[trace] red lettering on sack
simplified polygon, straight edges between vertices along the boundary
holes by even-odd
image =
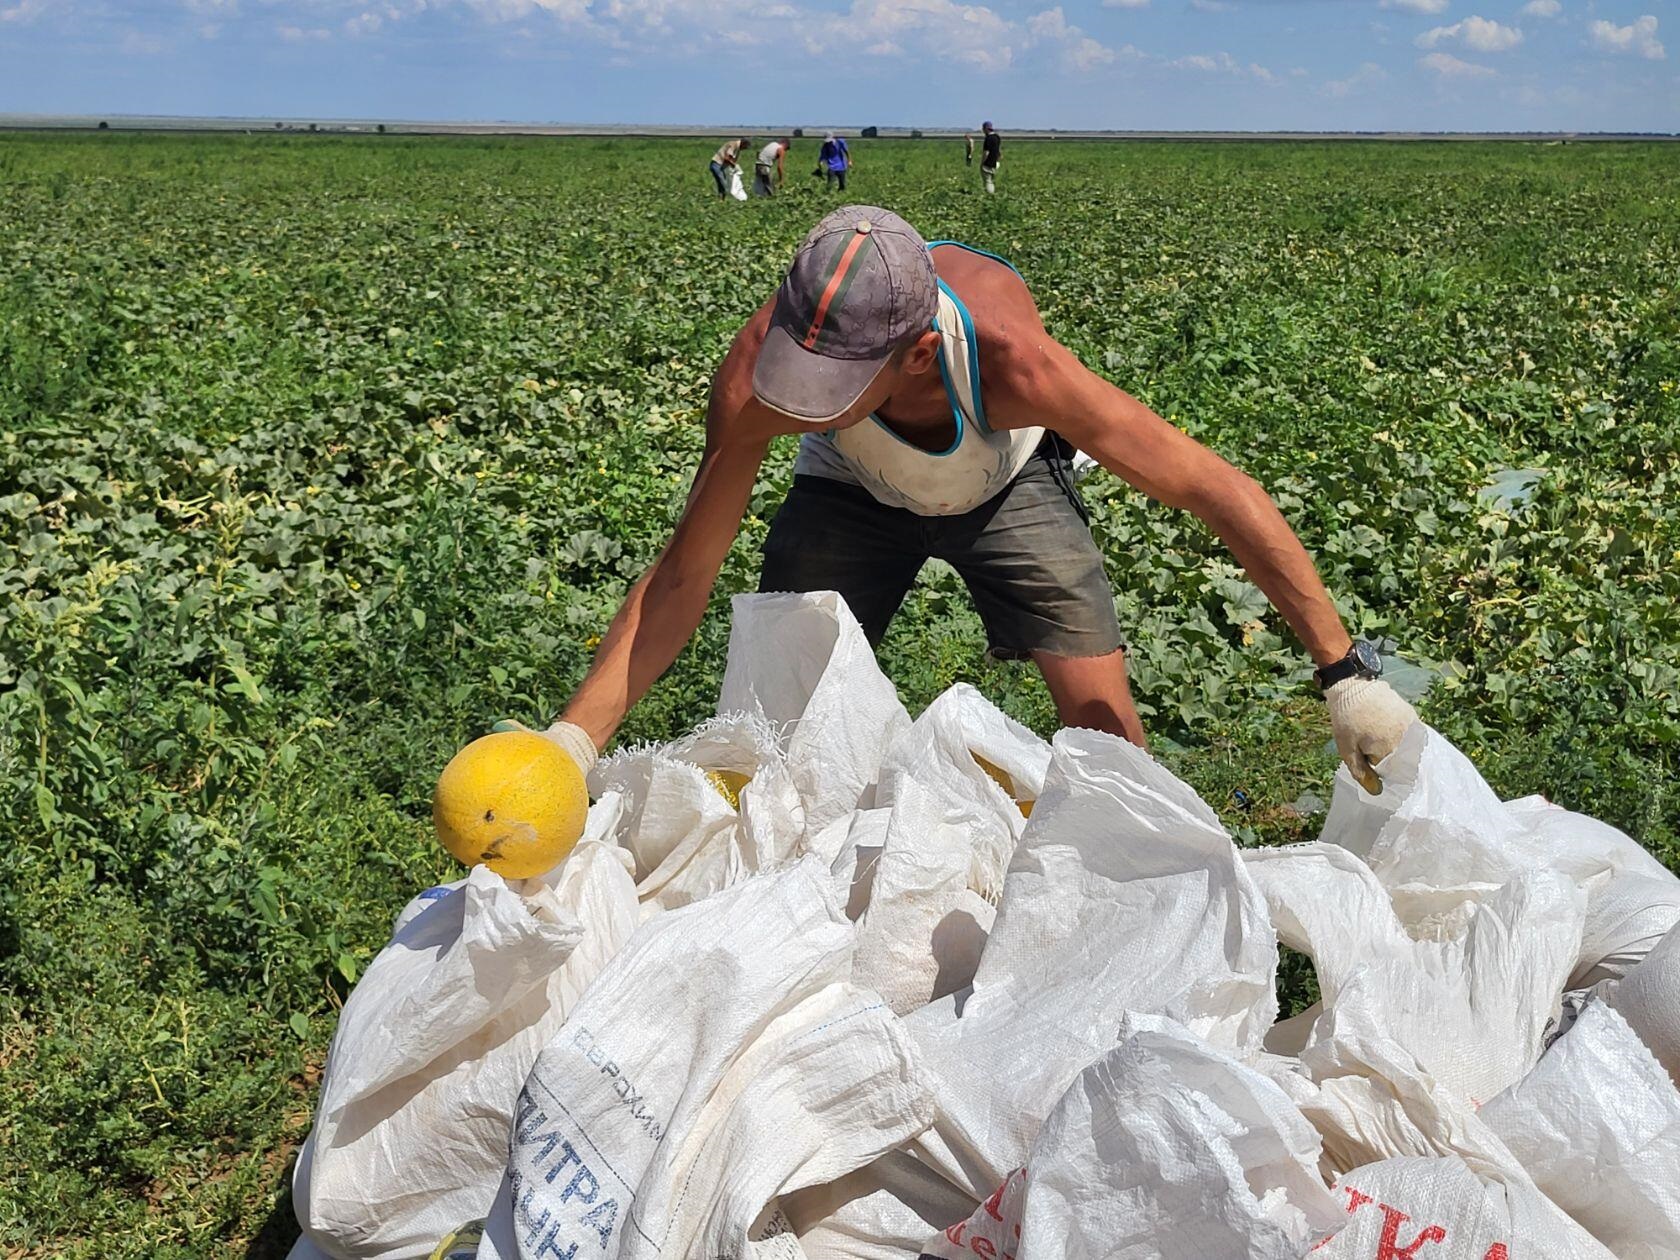
[[[1492,1245],[1482,1260],[1509,1260],[1507,1245],[1501,1242]]]
[[[950,1242],[959,1247],[963,1245],[962,1235],[967,1224],[965,1220],[947,1228],[945,1235]]]
[[[982,1236],[977,1236],[971,1241],[970,1250],[982,1260],[996,1260],[997,1254],[995,1245],[988,1239]]]
[[[1399,1239],[1400,1227],[1412,1219],[1408,1214],[1387,1204],[1375,1203],[1385,1218],[1374,1260],[1417,1260],[1418,1254],[1425,1246],[1446,1241],[1447,1230],[1439,1225],[1425,1226],[1409,1244],[1402,1244]],[[1341,1186],[1348,1196],[1348,1213],[1352,1215],[1361,1208],[1375,1202],[1372,1197],[1351,1186]],[[1482,1260],[1510,1260],[1504,1244],[1496,1244]],[[1308,1252],[1317,1251],[1332,1241],[1338,1235],[1331,1235],[1318,1241]]]
[[[1446,1229],[1437,1225],[1427,1226],[1409,1245],[1401,1246],[1398,1241],[1400,1226],[1411,1219],[1407,1214],[1386,1204],[1378,1204],[1379,1209],[1384,1213],[1385,1221],[1375,1260],[1414,1260],[1420,1250],[1426,1245],[1444,1241],[1447,1236]]]
[[[1000,1210],[1001,1201],[1012,1178],[1006,1178],[1005,1182],[1000,1184],[992,1196],[987,1199],[983,1205],[986,1212],[993,1219],[999,1221],[1003,1220]]]

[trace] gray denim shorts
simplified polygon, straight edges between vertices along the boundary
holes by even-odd
[[[820,476],[799,475],[774,519],[763,549],[760,592],[836,591],[844,597],[873,645],[878,645],[926,560],[936,557],[950,564],[965,582],[986,630],[989,654],[1001,660],[1026,659],[1035,651],[1066,657],[1103,656],[1126,646],[1115,614],[1112,591],[1069,468],[1066,444],[1051,436],[1005,490],[978,508],[953,516],[924,516],[879,502],[863,487]]]

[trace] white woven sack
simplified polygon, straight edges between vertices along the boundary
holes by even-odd
[[[1550,1048],[1531,1074],[1482,1109],[1481,1119],[1500,1137],[1541,1190],[1622,1260],[1669,1260],[1680,1255],[1680,1092],[1623,1018],[1601,1001],[1592,1001],[1572,1028]]]
[[[819,861],[809,857],[781,871],[750,878],[698,904],[658,915],[646,922],[580,1001],[538,1060],[520,1095],[506,1177],[488,1218],[480,1260],[582,1255],[633,1258],[797,1254],[797,1243],[778,1222],[777,1196],[839,1179],[925,1129],[933,1114],[910,1040],[877,996],[850,985],[852,934],[835,883]]]
[[[1680,918],[1680,881],[1626,834],[1597,820],[1556,807],[1535,796],[1502,803],[1464,755],[1436,731],[1417,722],[1381,768],[1385,788],[1379,797],[1366,794],[1341,768],[1321,838],[1362,856],[1394,899],[1398,913],[1415,935],[1437,930],[1450,934],[1461,926],[1465,907],[1522,874],[1544,869],[1566,877],[1586,894],[1585,925],[1567,981],[1575,989],[1627,973]]]
[[[939,1078],[940,1116],[924,1154],[953,1183],[982,1199],[1024,1161],[1039,1127],[1082,1068],[1115,1046],[1122,1011],[1170,1016],[1219,1049],[1244,1060],[1256,1054],[1275,1015],[1276,944],[1261,897],[1214,813],[1190,789],[1141,750],[1115,736],[1067,729],[1057,735],[1044,789],[1010,864],[997,914],[969,995],[933,1003],[906,1018]]]
[[[588,778],[594,794],[617,793],[625,802],[615,837],[635,858],[638,897],[649,907],[669,909],[695,902],[749,875],[792,859],[800,850],[806,829],[803,807],[775,733],[761,717],[739,713],[718,716],[677,741],[624,749],[598,762]],[[708,773],[727,772],[747,778],[734,805]]]
[[[423,1258],[447,1232],[487,1210],[505,1167],[507,1139],[520,1084],[573,1002],[633,932],[639,914],[623,851],[598,839],[618,805],[610,798],[592,809],[587,837],[554,873],[510,884],[481,865],[456,885],[429,890],[406,907],[386,948],[370,963],[342,1011],[328,1060],[312,1131],[294,1173],[294,1203],[305,1234],[332,1257]]]
[[[1280,942],[1313,958],[1324,1003],[1299,1056],[1308,1075],[1320,1084],[1334,1075],[1369,1075],[1358,1046],[1373,1037],[1391,1043],[1448,1093],[1474,1108],[1523,1077],[1539,1057],[1545,1033],[1577,953],[1583,916],[1583,895],[1564,876],[1544,871],[1518,875],[1506,886],[1462,906],[1453,918],[1430,920],[1424,940],[1359,856],[1333,845],[1315,843],[1244,852],[1245,866],[1263,893]]]
[[[871,805],[883,753],[911,722],[892,684],[881,672],[863,630],[838,593],[734,596],[728,656],[718,703],[718,713],[753,713],[763,716],[780,735],[790,771],[804,808],[806,826],[813,835],[856,809]]]
[[[924,1245],[923,1255],[945,1260],[987,1255],[1029,1260],[1297,1260],[1310,1246],[1342,1223],[1337,1201],[1318,1176],[1319,1137],[1276,1085],[1165,1019],[1129,1018],[1122,1043],[1080,1073],[1034,1139],[1029,1159],[972,1216]]]
[[[1615,1260],[1610,1253],[1521,1176],[1508,1180],[1480,1179],[1462,1159],[1451,1157],[1398,1157],[1355,1170],[1337,1183],[1348,1215],[1343,1229],[1311,1253],[1312,1260],[1594,1260]]]

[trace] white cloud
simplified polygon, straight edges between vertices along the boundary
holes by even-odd
[[[903,4],[884,0],[854,0],[849,12],[835,15],[812,28],[816,39],[807,38],[807,46],[814,44],[818,50],[830,51],[846,38],[857,38],[859,34],[871,44],[886,41],[919,53],[927,53],[984,70],[1003,70],[1013,63],[1015,55],[1014,24],[986,6],[962,4],[954,0],[904,0]]]
[[[463,0],[467,6],[494,20],[505,21],[519,20],[538,11],[544,11],[564,23],[588,23],[590,8],[589,0]],[[615,10],[627,10],[632,6],[614,5]]]
[[[1211,55],[1201,54],[1188,55],[1167,63],[1171,68],[1190,69],[1204,72],[1241,73],[1243,68],[1239,62],[1226,51],[1221,51]]]
[[[1167,68],[1194,71],[1205,73],[1221,73],[1241,77],[1249,77],[1267,86],[1278,86],[1281,82],[1280,78],[1266,67],[1255,62],[1243,63],[1224,50],[1213,54],[1191,54],[1166,62]]]
[[[1344,79],[1327,81],[1323,86],[1323,92],[1332,98],[1341,99],[1387,79],[1389,73],[1375,62],[1366,62]]]
[[[1657,37],[1658,18],[1646,13],[1627,26],[1619,27],[1606,20],[1596,20],[1589,26],[1589,34],[1592,45],[1604,53],[1629,54],[1652,60],[1661,60],[1666,58],[1665,48]]]
[[[555,28],[638,63],[648,47],[678,47],[697,56],[784,44],[791,33],[796,50],[863,63],[904,59],[910,62],[955,64],[983,72],[999,72],[1025,63],[1072,73],[1094,72],[1120,61],[1160,61],[1128,45],[1108,45],[1071,20],[1069,0],[1039,0],[1038,7],[1017,9],[994,0],[667,0],[156,0],[182,18],[178,34],[208,40],[226,38],[240,21],[260,21],[277,39],[302,46],[342,38],[381,37],[416,14],[452,11],[506,27],[508,37],[537,38]],[[29,22],[72,6],[72,0],[0,0],[0,24]],[[1111,8],[1142,9],[1153,0],[1103,0]],[[113,0],[80,0],[109,8]]]
[[[866,56],[908,56],[948,61],[986,71],[1002,71],[1015,64],[1022,54],[1038,49],[1057,53],[1065,65],[1078,71],[1111,62],[1117,54],[1070,23],[1059,6],[1034,14],[1022,23],[1009,19],[987,6],[952,0],[852,0],[848,10],[807,14],[797,28],[805,49],[811,56],[832,56],[835,49],[854,45]],[[760,7],[760,0],[672,0],[695,13],[693,29],[699,37]]]
[[[1387,9],[1400,9],[1429,14],[1438,14],[1445,11],[1448,6],[1449,0],[1380,0],[1380,7]]]
[[[1075,69],[1084,72],[1091,70],[1101,65],[1111,64],[1117,58],[1114,50],[1092,38],[1082,36],[1066,49],[1063,54],[1065,61]]]
[[[10,22],[23,23],[31,21],[47,10],[47,0],[19,0],[14,4],[0,8],[0,22]]]
[[[632,58],[654,41],[699,51],[761,47],[793,34],[811,56],[831,56],[840,48],[856,50],[854,55],[873,58],[915,57],[954,62],[987,71],[1006,70],[1035,40],[1024,27],[984,5],[949,0],[851,0],[848,9],[820,10],[798,7],[783,0],[405,0],[414,10],[460,4],[494,21],[519,21],[539,12],[576,34],[587,35]],[[1076,64],[1097,64],[1106,50],[1069,25],[1067,56]]]
[[[1307,69],[1303,67],[1298,66],[1289,68],[1288,74],[1292,77],[1297,78],[1307,77],[1309,73]]]
[[[1544,18],[1556,17],[1562,10],[1561,0],[1531,0],[1523,6],[1521,11],[1523,15]]]
[[[1496,76],[1496,71],[1488,67],[1465,61],[1444,52],[1433,52],[1419,59],[1418,65],[1443,78],[1476,78]]]
[[[1060,5],[1038,13],[1027,19],[1026,27],[1029,33],[1035,40],[1042,39],[1052,40],[1064,37],[1071,28],[1066,20],[1064,12]]]
[[[1057,6],[1030,17],[1026,25],[1031,42],[1060,46],[1064,62],[1072,68],[1084,72],[1115,61],[1114,50],[1085,35],[1081,27],[1067,22],[1062,8]]]
[[[1435,27],[1418,36],[1415,42],[1421,48],[1432,48],[1445,40],[1457,40],[1475,51],[1487,53],[1507,51],[1520,44],[1524,37],[1520,29],[1503,25],[1496,21],[1476,16],[1471,16],[1451,25]]]

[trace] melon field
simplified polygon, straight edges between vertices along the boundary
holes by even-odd
[[[460,871],[431,837],[430,791],[450,754],[502,716],[546,722],[580,679],[619,599],[660,548],[689,487],[712,367],[831,199],[809,175],[816,144],[796,141],[786,194],[770,202],[718,203],[701,141],[13,134],[0,137],[0,1257],[282,1257],[295,1234],[286,1186],[341,1002],[409,896]],[[1354,631],[1382,641],[1397,682],[1506,796],[1536,791],[1624,828],[1680,870],[1680,149],[1656,144],[1036,144],[1008,141],[997,197],[983,197],[957,142],[859,141],[851,199],[895,208],[929,237],[957,238],[1009,258],[1033,287],[1050,330],[1092,366],[1263,481],[1307,544]],[[1245,844],[1315,836],[1336,764],[1300,647],[1206,529],[1098,471],[1083,486],[1133,652],[1131,672],[1155,753],[1213,803]],[[929,567],[881,652],[912,713],[962,678],[1047,735],[1054,709],[1031,667],[986,663],[980,626],[954,573]],[[792,439],[773,450],[699,636],[624,727],[623,739],[669,738],[710,714],[724,658],[730,594],[754,589],[760,544],[791,475]],[[1311,969],[1297,965],[1288,1002],[1311,997]]]

